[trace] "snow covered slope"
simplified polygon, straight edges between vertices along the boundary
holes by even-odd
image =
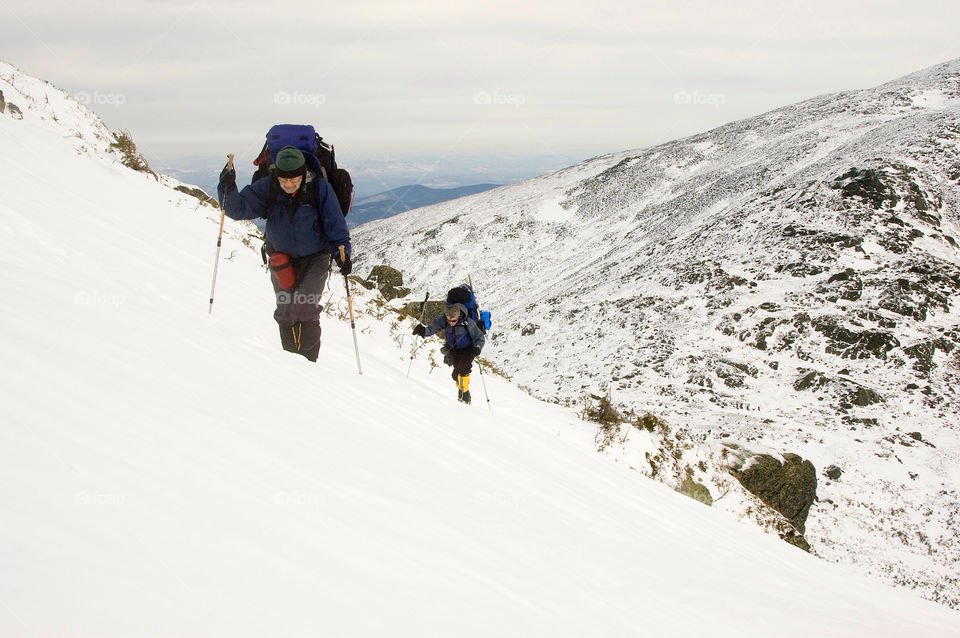
[[[357,299],[363,374],[357,375],[343,291],[336,280],[330,294],[320,363],[312,365],[279,350],[271,315],[272,295],[257,256],[246,244],[249,226],[228,223],[213,316],[206,312],[218,220],[211,210],[145,175],[120,167],[111,156],[80,153],[62,125],[26,110],[23,122],[0,115],[0,266],[2,365],[0,369],[0,636],[492,636],[703,636],[946,636],[960,629],[959,614],[825,563],[594,454],[573,440],[591,431],[566,408],[540,403],[495,376],[486,379],[493,410],[456,403],[450,379],[419,356],[406,378],[409,324],[393,323],[363,291]]]
[[[714,499],[725,492],[727,453],[791,452],[811,461],[820,472],[818,498],[807,519],[806,537],[818,555],[850,564],[952,606],[960,606],[960,525],[960,399],[960,312],[957,305],[960,288],[960,61],[952,61],[874,89],[824,96],[673,143],[606,156],[527,182],[367,225],[356,232],[358,244],[368,248],[363,266],[387,263],[403,271],[412,290],[446,288],[471,276],[497,321],[488,356],[532,394],[570,405],[581,402],[584,392],[611,393],[616,404],[663,418],[671,430],[649,446],[633,428],[601,437],[599,445],[608,454],[676,486],[689,474],[709,487]],[[668,469],[657,463],[672,449],[685,458]],[[716,506],[748,515],[727,499]]]

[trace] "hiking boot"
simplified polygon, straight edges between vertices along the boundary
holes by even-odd
[[[470,391],[468,390],[466,391],[462,391],[461,394],[460,401],[466,404],[470,404],[471,402],[471,398]]]

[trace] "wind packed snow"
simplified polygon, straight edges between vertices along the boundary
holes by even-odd
[[[272,314],[273,296],[247,225],[226,222],[213,315],[207,313],[219,213],[148,175],[131,172],[88,137],[98,129],[84,109],[64,110],[61,92],[4,67],[0,87],[26,114],[22,122],[0,115],[0,261],[3,416],[0,437],[0,636],[587,636],[947,636],[960,630],[958,613],[823,562],[597,454],[583,444],[596,432],[570,409],[539,402],[493,373],[483,376],[491,406],[475,373],[472,406],[459,405],[446,369],[431,370],[427,356],[438,344],[419,350],[408,378],[412,319],[400,320],[357,285],[354,291],[363,375],[357,371],[342,279],[334,275],[327,302],[320,362],[314,365],[280,350]],[[439,293],[450,281],[439,277],[423,283]]]

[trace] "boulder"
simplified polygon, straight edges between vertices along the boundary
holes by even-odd
[[[763,454],[752,456],[738,468],[731,468],[731,474],[749,491],[757,496],[767,505],[779,512],[793,524],[800,533],[804,533],[806,519],[810,508],[816,497],[817,480],[816,471],[812,463],[794,454],[786,453],[783,457],[783,462],[767,454]]]
[[[445,301],[428,301],[424,309],[423,316],[423,322],[428,324],[436,317],[444,312],[445,305]],[[419,320],[421,311],[421,301],[410,302],[402,306],[401,313]]]
[[[387,301],[398,298],[404,297],[410,294],[410,289],[402,287],[403,281],[403,277],[400,271],[385,264],[374,267],[367,279],[373,283]]]
[[[824,474],[826,477],[832,480],[837,480],[841,477],[843,473],[842,469],[835,465],[830,465],[825,469]]]
[[[708,488],[702,484],[696,481],[691,477],[687,477],[681,485],[679,491],[691,498],[712,507],[713,499]]]

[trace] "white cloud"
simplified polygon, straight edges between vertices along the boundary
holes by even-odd
[[[125,95],[123,107],[102,114],[111,126],[129,128],[139,142],[165,157],[208,152],[236,133],[235,146],[250,145],[273,121],[309,121],[345,140],[358,155],[384,156],[401,151],[438,153],[492,150],[504,145],[590,154],[645,145],[694,132],[820,93],[870,86],[960,54],[953,27],[960,22],[960,6],[926,0],[915,2],[834,3],[817,0],[773,3],[696,1],[671,3],[600,1],[447,3],[435,1],[359,2],[332,7],[310,2],[220,2],[40,3],[17,0],[0,6],[9,16],[0,27],[4,59],[70,90]],[[680,110],[673,97],[680,91],[725,98]],[[324,97],[301,104],[276,104],[273,97],[277,92]],[[498,97],[481,109],[475,98],[479,93]]]

